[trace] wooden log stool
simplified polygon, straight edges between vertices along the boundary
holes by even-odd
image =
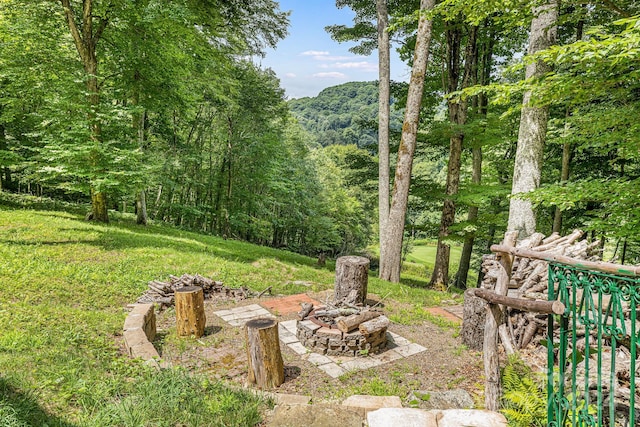
[[[192,335],[199,339],[204,333],[206,320],[204,308],[204,293],[202,288],[198,286],[187,286],[179,289],[175,291],[175,302],[176,320],[177,334],[180,336],[188,336]]]
[[[334,301],[337,303],[350,299],[351,296],[355,296],[355,301],[347,301],[352,304],[364,304],[367,296],[368,275],[369,261],[367,258],[356,256],[344,256],[336,260],[335,284],[334,293]]]
[[[280,386],[284,381],[284,366],[279,343],[278,324],[276,320],[268,318],[259,318],[248,321],[245,325],[247,345],[248,373],[248,382],[251,384],[256,384],[259,388],[264,389],[276,387]]]

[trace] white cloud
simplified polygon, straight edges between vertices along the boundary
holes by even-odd
[[[287,78],[295,78],[297,77],[296,74],[292,73],[286,73],[283,75]]]
[[[319,61],[343,61],[355,59],[353,56],[333,56],[327,51],[322,51],[310,50],[300,53],[300,56],[309,56],[313,59]]]
[[[348,77],[344,74],[339,72],[324,72],[320,73],[317,73],[312,75],[312,77],[317,78],[343,79]]]
[[[310,50],[308,51],[303,52],[299,55],[306,56],[312,56],[316,57],[321,56],[328,56],[330,52],[326,51],[320,51]]]
[[[331,64],[323,64],[319,65],[320,68],[329,69],[327,68],[346,69],[354,69],[361,70],[367,72],[374,72],[378,70],[378,65],[369,62],[364,61],[360,62],[338,62]]]

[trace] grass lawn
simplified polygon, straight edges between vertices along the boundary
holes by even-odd
[[[0,425],[5,426],[202,426],[251,426],[259,422],[261,410],[269,403],[250,393],[175,369],[157,372],[123,355],[121,348],[121,330],[127,312],[126,307],[144,291],[149,280],[167,278],[169,274],[197,273],[222,281],[229,287],[245,286],[258,291],[271,286],[277,294],[292,294],[308,291],[306,287],[292,283],[298,281],[310,282],[315,292],[333,287],[333,265],[318,267],[314,259],[287,252],[156,225],[136,226],[132,217],[115,216],[109,225],[86,222],[81,215],[59,211],[17,209],[3,202],[0,194],[0,375]],[[407,323],[430,316],[424,307],[438,304],[450,295],[404,284],[390,284],[371,277],[368,291],[406,303],[404,310],[388,314],[394,322]]]

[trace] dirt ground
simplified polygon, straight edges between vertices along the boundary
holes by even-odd
[[[389,330],[425,347],[426,351],[398,360],[365,370],[351,372],[334,379],[285,346],[281,346],[285,367],[285,382],[273,392],[310,395],[314,402],[336,402],[352,394],[397,395],[406,401],[412,390],[446,390],[460,388],[468,391],[475,401],[481,403],[483,399],[482,360],[481,353],[468,350],[461,344],[457,328],[437,326],[429,322],[424,321],[413,325],[390,324]],[[252,304],[259,304],[262,300],[254,298],[236,302],[223,299],[206,300],[205,311],[207,321],[204,336],[198,339],[188,338],[177,338],[175,334],[175,313],[172,307],[157,314],[158,337],[154,343],[163,358],[175,366],[179,365],[205,374],[214,379],[224,380],[245,387],[247,372],[247,363],[244,332],[243,328],[231,326],[215,315],[214,311]],[[280,321],[294,319],[295,313],[277,317]],[[385,299],[385,305],[389,307],[399,303]],[[322,301],[323,295],[308,294],[313,298]]]

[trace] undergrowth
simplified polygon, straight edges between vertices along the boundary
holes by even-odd
[[[510,427],[545,427],[547,423],[546,394],[543,383],[519,357],[515,356],[511,356],[508,361],[502,372],[502,381],[503,391],[502,402],[503,408],[501,411],[507,419]]]

